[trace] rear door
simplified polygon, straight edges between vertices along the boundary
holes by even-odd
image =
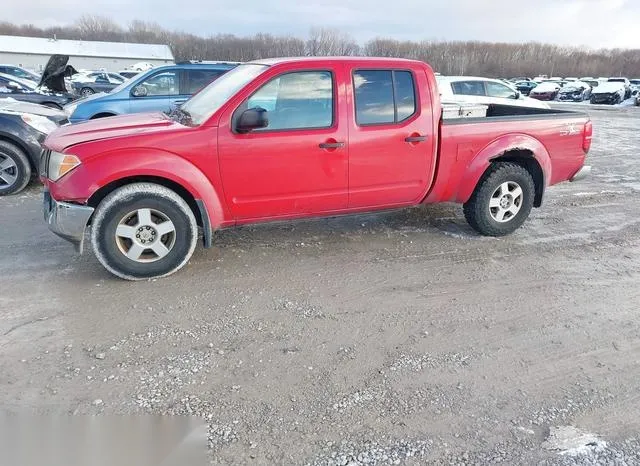
[[[93,85],[94,91],[99,92],[108,92],[112,87],[108,77],[106,73],[97,73],[91,77],[96,78]]]
[[[348,87],[350,95],[349,142],[349,208],[357,208],[371,206],[390,206],[418,202],[426,193],[430,184],[436,144],[436,136],[433,132],[433,120],[428,81],[424,70],[418,67],[411,69],[365,68],[353,67],[350,71],[351,78]]]
[[[175,106],[180,106],[190,98],[194,94],[198,92],[220,76],[226,71],[222,70],[201,69],[187,69],[183,70],[179,96],[175,101]]]
[[[477,80],[470,80],[466,81],[459,81],[451,82],[450,84],[453,93],[456,97],[455,102],[480,103],[486,103],[487,99],[485,86],[483,81]]]
[[[168,112],[174,107],[176,101],[180,95],[180,78],[182,70],[175,68],[171,68],[158,71],[149,75],[130,90],[130,113],[163,111]]]
[[[338,65],[309,65],[301,63],[288,66],[286,70],[273,69],[266,73],[250,88],[245,90],[240,102],[222,115],[218,131],[218,143],[219,161],[226,201],[236,220],[276,218],[342,210],[347,207],[348,169],[348,151],[346,105],[344,94],[342,67]],[[233,122],[244,110],[257,107],[267,110],[269,126],[243,134],[234,131]]]

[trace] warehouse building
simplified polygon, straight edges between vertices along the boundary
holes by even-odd
[[[169,45],[89,41],[65,40],[12,36],[0,36],[0,64],[7,64],[16,65],[39,72],[43,70],[49,57],[54,54],[70,55],[69,64],[78,69],[103,69],[114,72],[129,68],[142,62],[156,66],[174,63],[174,58]]]

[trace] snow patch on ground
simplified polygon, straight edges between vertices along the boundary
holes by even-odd
[[[561,426],[559,427],[551,427],[549,435],[546,440],[542,445],[545,449],[559,453],[559,454],[573,457],[593,454],[603,452],[607,446],[606,442],[602,441],[595,435],[579,429],[573,426]]]

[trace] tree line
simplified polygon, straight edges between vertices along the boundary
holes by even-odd
[[[586,49],[538,43],[499,43],[475,41],[400,41],[390,38],[379,37],[360,44],[349,34],[338,30],[322,28],[311,29],[307,38],[260,33],[250,36],[238,36],[231,34],[216,34],[205,37],[185,32],[168,30],[153,22],[135,20],[125,27],[106,17],[84,15],[71,25],[42,28],[31,25],[19,25],[0,21],[0,35],[11,35],[65,39],[164,44],[170,45],[176,60],[218,60],[241,61],[283,56],[374,56],[411,58],[428,62],[435,70],[445,75],[474,75],[494,77],[536,76],[543,73],[552,76],[617,76],[640,77],[640,50],[614,49]]]

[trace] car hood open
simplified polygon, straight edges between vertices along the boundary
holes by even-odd
[[[64,93],[68,92],[65,85],[64,78],[78,73],[71,65],[68,65],[69,57],[68,55],[60,55],[54,54],[49,59],[42,74],[38,87],[40,88],[45,87],[53,92]]]

